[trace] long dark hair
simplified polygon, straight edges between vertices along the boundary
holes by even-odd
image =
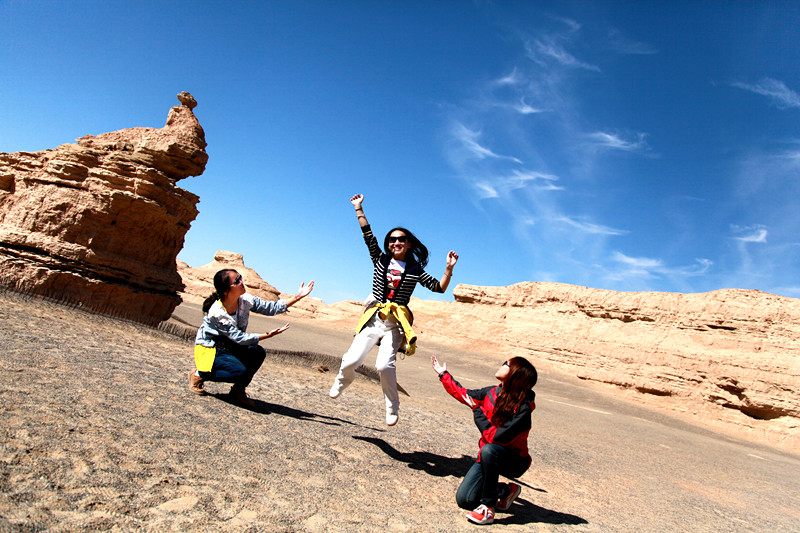
[[[511,419],[515,410],[525,401],[528,391],[532,389],[539,378],[536,369],[527,359],[520,357],[514,357],[506,361],[510,369],[508,376],[503,383],[495,404],[495,411],[492,417],[493,424],[499,426]]]
[[[216,300],[221,300],[227,293],[231,287],[229,272],[237,272],[232,269],[222,269],[216,273],[213,279],[213,283],[216,291],[204,300],[202,308],[205,315]]]
[[[429,253],[427,248],[408,230],[402,227],[396,227],[388,231],[384,239],[384,251],[387,255],[391,255],[389,248],[389,236],[395,231],[401,231],[407,236],[410,247],[406,254],[406,262],[409,262],[409,254],[412,261],[424,268],[428,262]]]

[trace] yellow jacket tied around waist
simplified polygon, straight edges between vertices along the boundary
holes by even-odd
[[[391,316],[395,317],[402,327],[405,337],[407,347],[405,351],[408,356],[413,355],[415,351],[417,338],[412,329],[413,316],[410,310],[407,306],[398,304],[394,302],[387,302],[383,303],[379,303],[366,309],[364,313],[357,324],[356,335],[361,331],[370,319],[374,316],[376,312],[380,312],[379,317],[384,320]]]

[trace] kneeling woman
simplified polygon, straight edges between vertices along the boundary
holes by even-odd
[[[475,510],[467,514],[467,519],[478,524],[489,524],[493,522],[495,511],[507,511],[522,489],[517,483],[498,484],[500,474],[509,478],[518,478],[527,471],[531,463],[527,442],[528,435],[531,428],[531,414],[535,407],[533,387],[537,381],[537,371],[531,363],[522,357],[514,357],[503,363],[494,376],[501,384],[473,390],[464,389],[448,372],[445,363],[439,364],[437,357],[431,356],[431,362],[447,392],[459,401],[472,409],[474,421],[481,433],[478,459],[465,476],[456,493],[457,504],[462,508]]]
[[[203,309],[205,316],[196,336],[195,354],[196,370],[189,372],[189,388],[194,393],[205,394],[204,381],[212,381],[233,383],[230,394],[232,400],[246,407],[254,407],[254,402],[248,398],[245,390],[264,360],[266,352],[258,343],[263,340],[283,332],[288,328],[288,324],[264,334],[246,334],[250,311],[269,316],[282,313],[311,292],[314,285],[313,280],[306,286],[302,283],[296,295],[286,300],[266,301],[247,293],[241,274],[232,269],[223,269],[216,273],[213,279],[215,290],[204,302]]]

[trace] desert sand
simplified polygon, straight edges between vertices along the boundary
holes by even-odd
[[[421,341],[417,354],[398,362],[400,384],[409,392],[402,400],[400,424],[390,428],[384,425],[380,385],[363,375],[336,401],[327,396],[338,356],[349,345],[352,331],[322,328],[296,314],[267,318],[253,316],[251,330],[261,330],[289,320],[290,330],[263,343],[271,352],[248,390],[258,407],[250,411],[226,402],[227,385],[210,383],[208,397],[187,392],[187,372],[192,368],[191,341],[155,329],[5,292],[0,294],[0,342],[4,370],[0,378],[0,531],[241,531],[328,532],[376,531],[445,532],[480,529],[468,523],[454,501],[454,492],[477,451],[478,434],[467,410],[444,393],[427,360],[435,352],[466,387],[486,386],[503,358]],[[509,513],[499,513],[494,531],[671,531],[800,531],[800,455],[713,431],[613,395],[604,387],[545,369],[537,386],[537,408],[530,440],[533,466],[520,480],[524,491]],[[196,306],[182,304],[178,322],[191,323],[200,317]]]

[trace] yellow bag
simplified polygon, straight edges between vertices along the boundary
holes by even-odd
[[[216,354],[216,347],[207,347],[197,344],[194,351],[196,367],[199,372],[210,372],[212,369]]]

